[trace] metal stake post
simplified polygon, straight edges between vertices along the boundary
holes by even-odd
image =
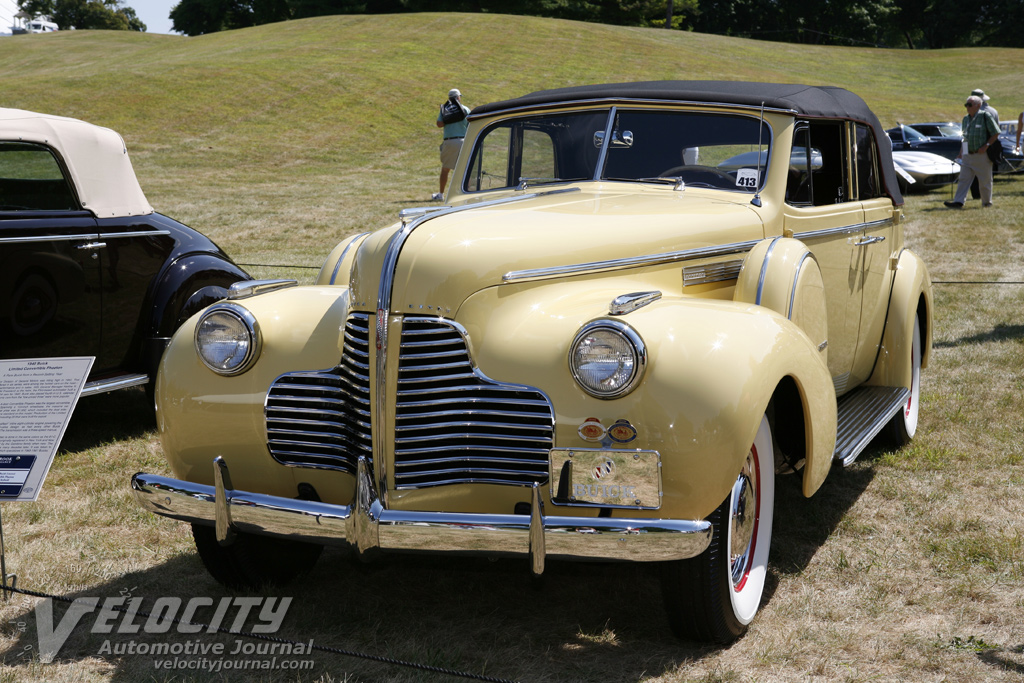
[[[15,574],[8,574],[6,568],[5,551],[2,524],[2,512],[0,512],[0,583],[2,583],[5,602],[10,599],[10,593],[7,588],[15,589],[17,578]],[[7,583],[10,578],[10,584]],[[1,511],[3,506],[0,506]]]

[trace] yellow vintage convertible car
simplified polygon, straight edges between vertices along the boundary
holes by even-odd
[[[330,253],[314,287],[279,281],[246,282],[184,324],[164,354],[156,390],[161,443],[175,478],[139,472],[132,481],[140,504],[158,514],[191,523],[200,557],[216,579],[235,587],[287,581],[311,567],[325,544],[348,546],[363,560],[380,553],[422,552],[524,557],[538,575],[550,559],[661,562],[666,606],[675,630],[685,638],[727,643],[743,634],[761,603],[772,532],[775,478],[786,473],[800,478],[804,495],[815,494],[834,463],[849,465],[876,435],[899,447],[913,437],[918,421],[920,370],[930,358],[932,288],[924,263],[904,246],[902,205],[888,140],[862,98],[837,87],[697,81],[596,85],[538,92],[475,109],[445,205],[404,211],[393,226],[347,238]]]

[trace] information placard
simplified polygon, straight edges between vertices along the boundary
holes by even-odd
[[[94,361],[94,357],[54,358],[0,360],[0,501],[36,501]]]

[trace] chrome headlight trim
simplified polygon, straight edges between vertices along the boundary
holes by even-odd
[[[251,312],[243,306],[228,302],[220,302],[209,307],[202,314],[195,327],[194,340],[194,347],[197,355],[206,367],[221,376],[234,376],[242,374],[252,367],[261,354],[262,348],[262,336],[258,322]],[[240,323],[248,339],[243,353],[230,355],[230,365],[214,363],[204,355],[202,342],[204,323],[214,316],[226,316]]]
[[[597,398],[607,400],[622,397],[635,389],[643,377],[647,363],[647,353],[646,346],[639,334],[630,326],[619,320],[599,319],[585,324],[575,336],[569,350],[568,362],[571,374],[579,386],[588,394]],[[581,370],[577,350],[584,338],[598,331],[609,333],[620,338],[631,352],[631,373],[612,388],[604,390],[587,383]]]

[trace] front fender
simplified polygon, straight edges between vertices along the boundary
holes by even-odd
[[[744,462],[761,419],[779,383],[791,376],[801,394],[806,421],[807,466],[819,484],[831,464],[836,424],[835,394],[828,370],[814,343],[791,322],[767,308],[742,303],[671,296],[616,319],[633,327],[647,346],[648,362],[643,380],[632,393],[611,401],[591,397],[577,385],[568,368],[569,345],[582,324],[607,315],[607,303],[630,288],[593,290],[593,283],[576,282],[520,289],[491,288],[471,297],[459,310],[459,322],[467,329],[474,358],[482,372],[493,379],[531,385],[543,390],[551,399],[556,411],[556,447],[595,447],[578,435],[578,427],[589,418],[597,418],[606,426],[625,418],[637,431],[637,439],[624,447],[658,450],[662,454],[663,506],[657,513],[676,518],[705,518],[724,500]]]
[[[223,377],[203,365],[194,348],[195,328],[200,316],[193,316],[176,332],[163,357],[156,383],[157,425],[165,454],[176,478],[212,485],[212,458],[220,454],[231,468],[234,487],[294,498],[296,487],[294,468],[284,468],[268,454],[263,406],[268,386],[285,372],[333,368],[340,359],[343,329],[349,309],[348,289],[333,287],[298,287],[279,290],[234,302],[251,312],[262,330],[262,352],[253,367],[239,376]],[[332,483],[345,478],[332,477]]]
[[[366,232],[344,239],[331,251],[320,270],[315,285],[333,285],[338,284],[347,286],[349,281],[349,275],[358,245],[371,233]]]

